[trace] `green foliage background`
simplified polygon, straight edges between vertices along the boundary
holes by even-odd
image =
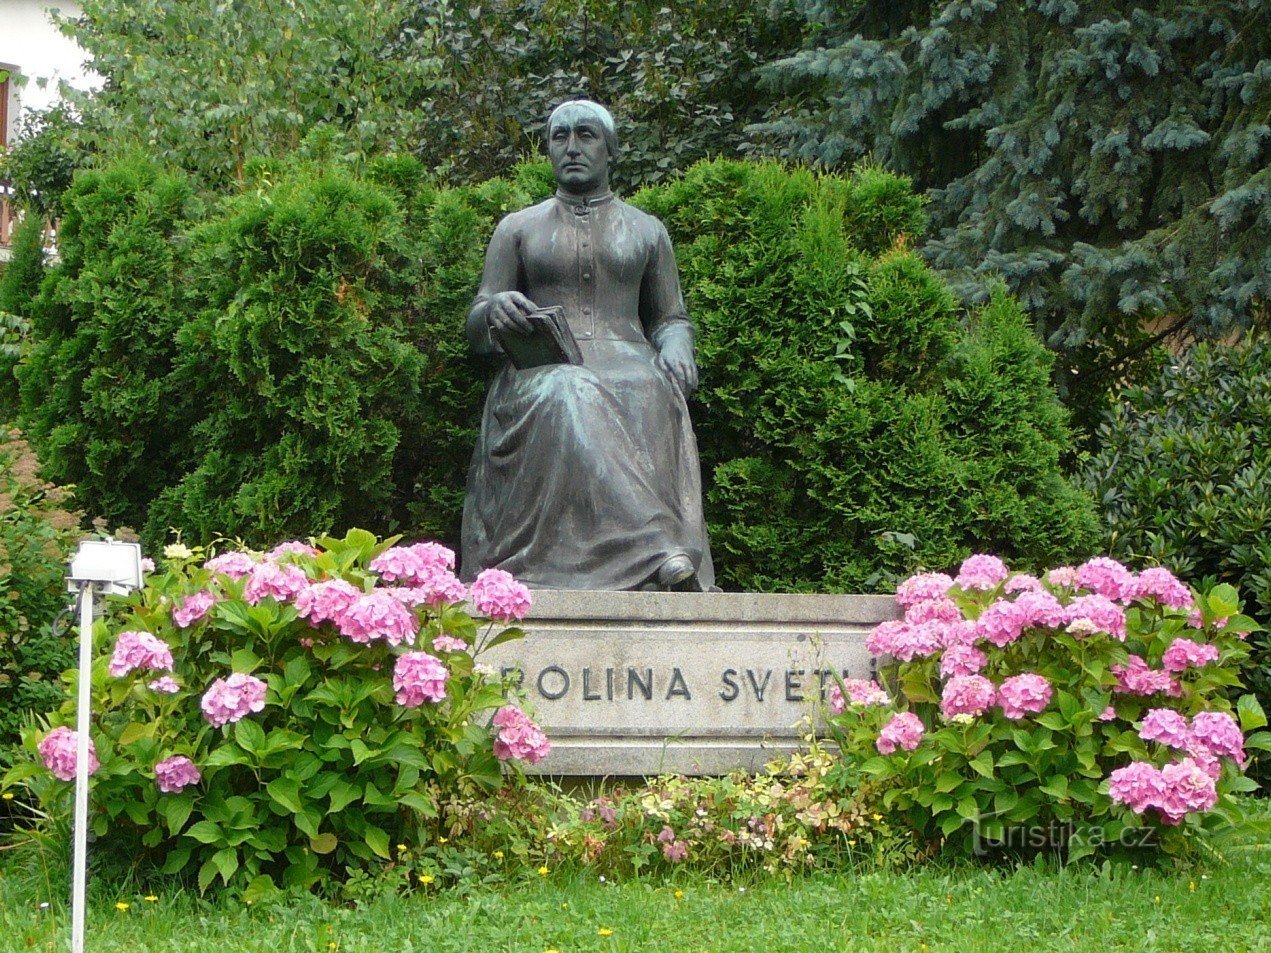
[[[1271,453],[1265,437],[1271,430],[1271,339],[1257,335],[1237,345],[1201,345],[1174,359],[1152,383],[1126,391],[1098,431],[1099,451],[1084,462],[1082,474],[1086,486],[1099,497],[1105,515],[1107,548],[1127,560],[1165,565],[1186,579],[1224,582],[1240,587],[1249,599],[1248,612],[1266,626],[1271,620]],[[1244,676],[1266,709],[1271,711],[1271,639],[1265,632],[1252,634],[1253,652]],[[1271,766],[1264,757],[1260,762],[1263,779],[1271,775]]]
[[[226,534],[259,543],[358,525],[456,539],[462,491],[485,388],[484,369],[469,364],[461,331],[490,233],[499,217],[550,193],[551,179],[545,164],[520,166],[511,179],[445,189],[431,182],[413,158],[389,158],[363,166],[341,160],[340,137],[320,131],[291,163],[258,163],[242,193],[208,207],[194,200],[188,180],[135,159],[79,177],[66,198],[65,251],[32,308],[36,343],[21,373],[24,416],[55,480],[75,483],[87,509],[141,526],[153,547],[174,527],[198,543]],[[677,245],[690,310],[699,325],[703,385],[696,408],[711,528],[724,584],[749,589],[884,589],[917,566],[948,568],[972,550],[994,550],[1033,566],[1082,554],[1095,540],[1092,503],[1061,476],[1058,457],[1067,440],[1063,411],[1048,384],[1049,359],[1004,291],[965,320],[949,291],[906,245],[924,224],[921,203],[904,180],[870,167],[843,178],[788,170],[776,163],[700,163],[679,180],[641,190],[631,201],[664,218]]]

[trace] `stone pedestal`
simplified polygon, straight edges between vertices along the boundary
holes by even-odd
[[[843,677],[868,677],[872,662],[864,646],[865,635],[876,623],[900,616],[892,596],[535,591],[532,612],[524,623],[528,638],[499,647],[482,656],[482,662],[519,670],[535,717],[551,737],[554,752],[534,770],[544,774],[576,776],[637,776],[663,773],[720,774],[738,768],[756,770],[778,753],[796,747],[809,719],[817,719],[835,670]]]

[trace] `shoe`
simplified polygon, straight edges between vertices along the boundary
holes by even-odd
[[[658,587],[665,591],[675,590],[695,577],[696,571],[690,558],[684,554],[678,554],[670,557],[663,562],[657,571],[656,580]]]

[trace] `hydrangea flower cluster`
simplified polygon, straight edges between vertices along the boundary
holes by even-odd
[[[550,753],[551,745],[545,734],[525,713],[515,706],[509,705],[498,709],[491,723],[499,729],[494,742],[494,753],[500,760],[517,759],[536,765]]]
[[[281,564],[271,561],[266,561],[254,565],[249,573],[243,597],[249,604],[256,605],[268,597],[280,602],[288,601],[294,598],[309,585],[309,580],[302,568],[292,564]]]
[[[187,787],[198,783],[201,779],[201,773],[189,757],[177,755],[163,760],[155,765],[154,770],[157,786],[162,793],[178,793]]]
[[[185,598],[180,606],[173,611],[173,623],[180,628],[186,628],[205,616],[215,603],[216,599],[213,593],[207,590],[202,590]]]
[[[144,632],[126,631],[119,634],[108,668],[109,674],[113,677],[123,677],[135,671],[144,670],[160,672],[171,671],[174,663],[170,648],[167,643],[150,633]]]
[[[76,776],[78,732],[64,726],[60,726],[51,730],[37,745],[37,751],[45,767],[57,778],[64,781],[73,781]],[[100,766],[93,741],[90,737],[88,747],[88,772],[90,776],[97,771]]]
[[[418,620],[414,614],[387,590],[378,589],[360,595],[334,619],[340,633],[355,643],[364,644],[380,639],[394,646],[413,641],[418,629]]]
[[[408,708],[419,707],[426,701],[436,704],[444,700],[449,672],[439,659],[425,652],[407,652],[397,658],[394,669],[393,680],[397,703]]]
[[[510,621],[523,619],[530,609],[531,599],[529,590],[509,573],[498,569],[486,569],[479,574],[471,586],[471,596],[474,607],[482,614],[497,621]]]
[[[924,734],[923,722],[911,712],[898,712],[891,717],[880,733],[876,743],[877,750],[884,755],[891,755],[898,747],[909,752],[917,748]]]
[[[848,678],[843,680],[843,687],[847,693],[847,699],[844,698],[843,692],[837,684],[831,685],[827,694],[828,702],[832,711],[836,714],[842,713],[848,704],[864,707],[890,704],[890,697],[874,680]]]
[[[226,678],[216,679],[201,699],[201,708],[207,721],[215,728],[236,722],[251,713],[263,711],[267,684],[262,680],[246,673],[234,673]]]
[[[239,551],[229,551],[205,561],[204,567],[212,572],[226,576],[231,579],[236,580],[248,575],[256,565],[256,561],[247,553]]]
[[[870,738],[880,754],[916,750],[927,731],[943,731],[938,722],[969,725],[979,719],[998,717],[1037,734],[1040,753],[1063,742],[1052,719],[1030,726],[1059,697],[1060,718],[1075,725],[1083,700],[1109,694],[1161,699],[1141,715],[1138,728],[1141,740],[1159,744],[1150,760],[1111,769],[1108,786],[1113,801],[1139,812],[1153,810],[1164,824],[1178,824],[1187,814],[1211,809],[1218,800],[1217,783],[1228,761],[1242,769],[1246,762],[1244,737],[1236,720],[1226,712],[1201,710],[1190,718],[1166,705],[1165,699],[1188,696],[1190,710],[1207,683],[1194,673],[1227,659],[1226,650],[1202,638],[1171,638],[1184,618],[1208,632],[1221,631],[1226,619],[1207,627],[1194,593],[1165,568],[1153,568],[1137,574],[1111,558],[1099,557],[1073,567],[1058,567],[1040,577],[1012,573],[999,558],[981,554],[966,559],[956,576],[926,573],[907,579],[896,592],[904,617],[878,624],[867,636],[867,649],[898,667],[902,696],[916,711],[892,711],[885,692],[873,682],[854,683],[863,694],[869,685],[869,703],[858,703],[856,691],[829,690],[829,708],[835,717],[852,717],[858,745]],[[1010,736],[969,733],[948,736],[948,744],[1021,744],[1017,728]],[[1101,701],[1095,724],[1107,739],[1122,730],[1098,725],[1118,720],[1117,707]],[[1138,718],[1143,702],[1126,700],[1125,717]],[[906,772],[923,771],[924,760],[907,761]],[[1103,659],[1103,665],[1087,669],[1088,659]],[[1071,652],[1071,684],[1064,667]]]

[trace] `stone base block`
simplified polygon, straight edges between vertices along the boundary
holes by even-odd
[[[833,677],[868,677],[872,661],[863,644],[867,633],[877,623],[900,615],[892,596],[536,591],[525,640],[498,647],[481,657],[485,662],[521,672],[523,687],[538,720],[551,737],[554,752],[534,770],[544,774],[576,776],[645,776],[670,772],[694,775],[721,774],[736,769],[756,770],[779,752],[792,750],[820,714]]]

